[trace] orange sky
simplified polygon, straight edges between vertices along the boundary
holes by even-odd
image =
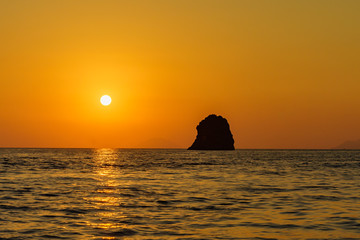
[[[333,0],[313,1],[308,0],[290,1],[227,1],[221,0],[171,1],[51,0],[0,0],[0,147],[176,147],[185,148],[191,145],[196,135],[195,125],[210,113],[220,114],[228,119],[235,139],[235,148],[327,148],[336,146],[346,140],[360,139],[360,1]],[[106,107],[100,105],[99,98],[106,93],[113,98],[112,104]]]

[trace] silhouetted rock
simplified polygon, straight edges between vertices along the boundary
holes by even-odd
[[[347,141],[334,148],[335,149],[360,149],[360,140],[355,140],[357,141]]]
[[[199,123],[199,124],[196,128],[198,133],[196,138],[194,142],[187,150],[234,150],[234,140],[232,135],[230,129],[229,125],[226,119],[221,116],[213,114],[207,117]]]

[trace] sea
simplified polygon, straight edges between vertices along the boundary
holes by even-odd
[[[0,153],[0,239],[81,239],[107,239],[252,239],[256,240],[271,239],[345,239],[349,240],[360,239],[360,151],[332,150],[246,150],[224,151],[190,151],[182,149],[10,149],[1,148]]]

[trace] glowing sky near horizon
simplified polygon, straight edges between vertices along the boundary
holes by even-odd
[[[360,1],[341,0],[297,1],[225,1],[221,0],[175,1],[156,1],[38,0],[0,1],[0,147],[188,147],[195,140],[197,123],[211,113],[220,114],[228,119],[237,148],[326,148],[335,146],[347,140],[360,139],[360,93]],[[106,107],[99,104],[99,98],[105,91],[114,101]]]

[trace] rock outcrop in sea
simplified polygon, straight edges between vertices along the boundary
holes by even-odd
[[[187,150],[234,150],[234,140],[227,120],[221,116],[218,116],[213,113],[200,122],[198,126],[196,127],[197,131],[197,136],[194,142]]]

